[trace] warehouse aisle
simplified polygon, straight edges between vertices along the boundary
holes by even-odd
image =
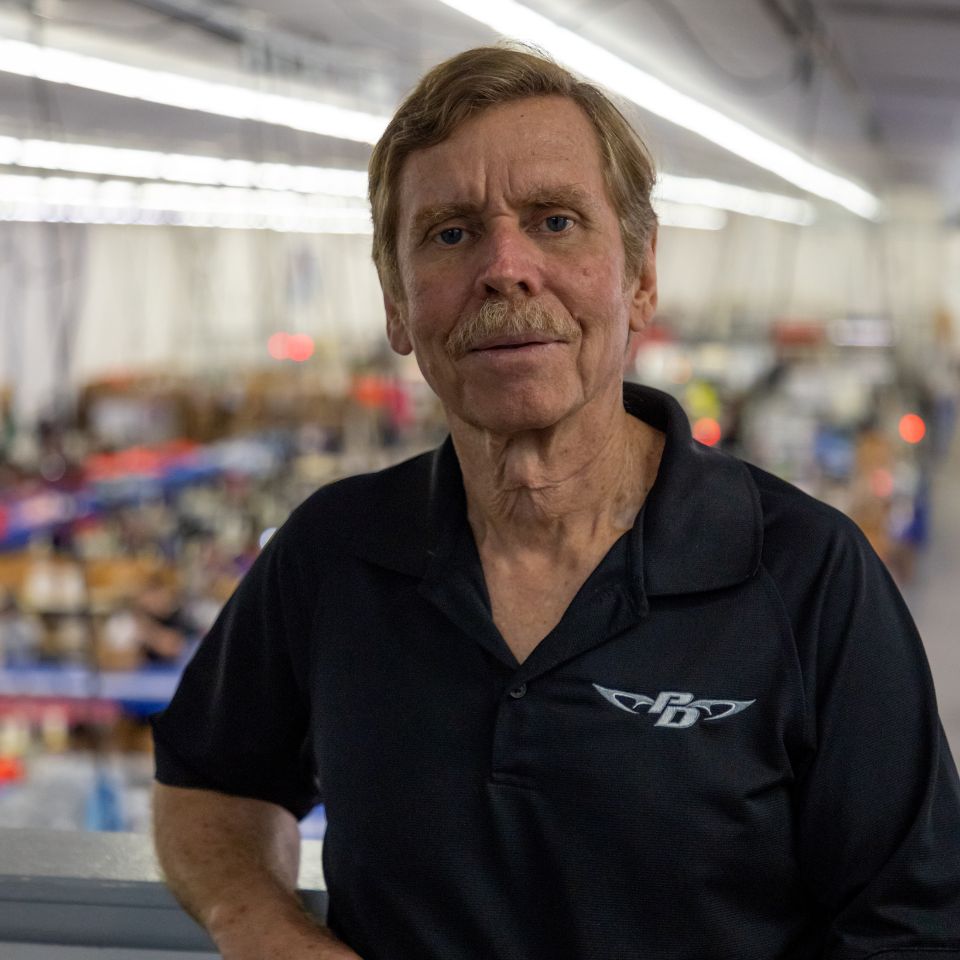
[[[960,757],[960,428],[954,434],[948,455],[938,468],[934,477],[931,536],[930,542],[918,561],[914,579],[904,593],[924,641],[936,685],[941,715],[955,757]]]

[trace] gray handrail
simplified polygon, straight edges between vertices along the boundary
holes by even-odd
[[[132,950],[195,952],[214,957],[212,942],[199,925],[185,913],[162,882],[149,837],[136,834],[0,829],[0,955],[4,955],[4,944],[54,944]],[[321,864],[322,841],[304,841],[299,882],[302,899],[309,910],[321,918],[326,912],[326,893]]]

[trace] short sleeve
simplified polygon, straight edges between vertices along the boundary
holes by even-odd
[[[307,686],[308,666],[303,661],[312,618],[312,604],[297,564],[285,558],[292,552],[285,544],[287,530],[282,527],[266,546],[225,607],[186,668],[170,706],[152,717],[157,780],[166,785],[213,790],[277,803],[301,819],[320,801],[314,770],[309,726],[310,716]]]
[[[885,568],[858,531],[844,530],[822,571],[816,610],[811,612],[818,634],[809,690],[810,730],[814,748],[798,783],[798,856],[811,893],[830,922],[825,954],[831,960],[858,960],[881,955],[887,960],[960,960],[960,784],[938,715],[933,686],[920,638],[900,595]]]

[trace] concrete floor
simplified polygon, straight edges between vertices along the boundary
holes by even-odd
[[[960,428],[954,432],[951,446],[945,459],[939,463],[933,480],[930,541],[918,559],[915,574],[904,595],[921,633],[934,677],[941,715],[955,758],[960,759]]]

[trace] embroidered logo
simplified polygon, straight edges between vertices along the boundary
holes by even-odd
[[[594,688],[609,702],[620,709],[635,714],[645,713],[658,716],[654,726],[673,729],[685,729],[691,727],[701,720],[707,722],[725,719],[745,710],[756,700],[743,701],[727,699],[695,699],[692,693],[672,691],[661,692],[654,698],[639,694],[606,688],[594,683]]]

